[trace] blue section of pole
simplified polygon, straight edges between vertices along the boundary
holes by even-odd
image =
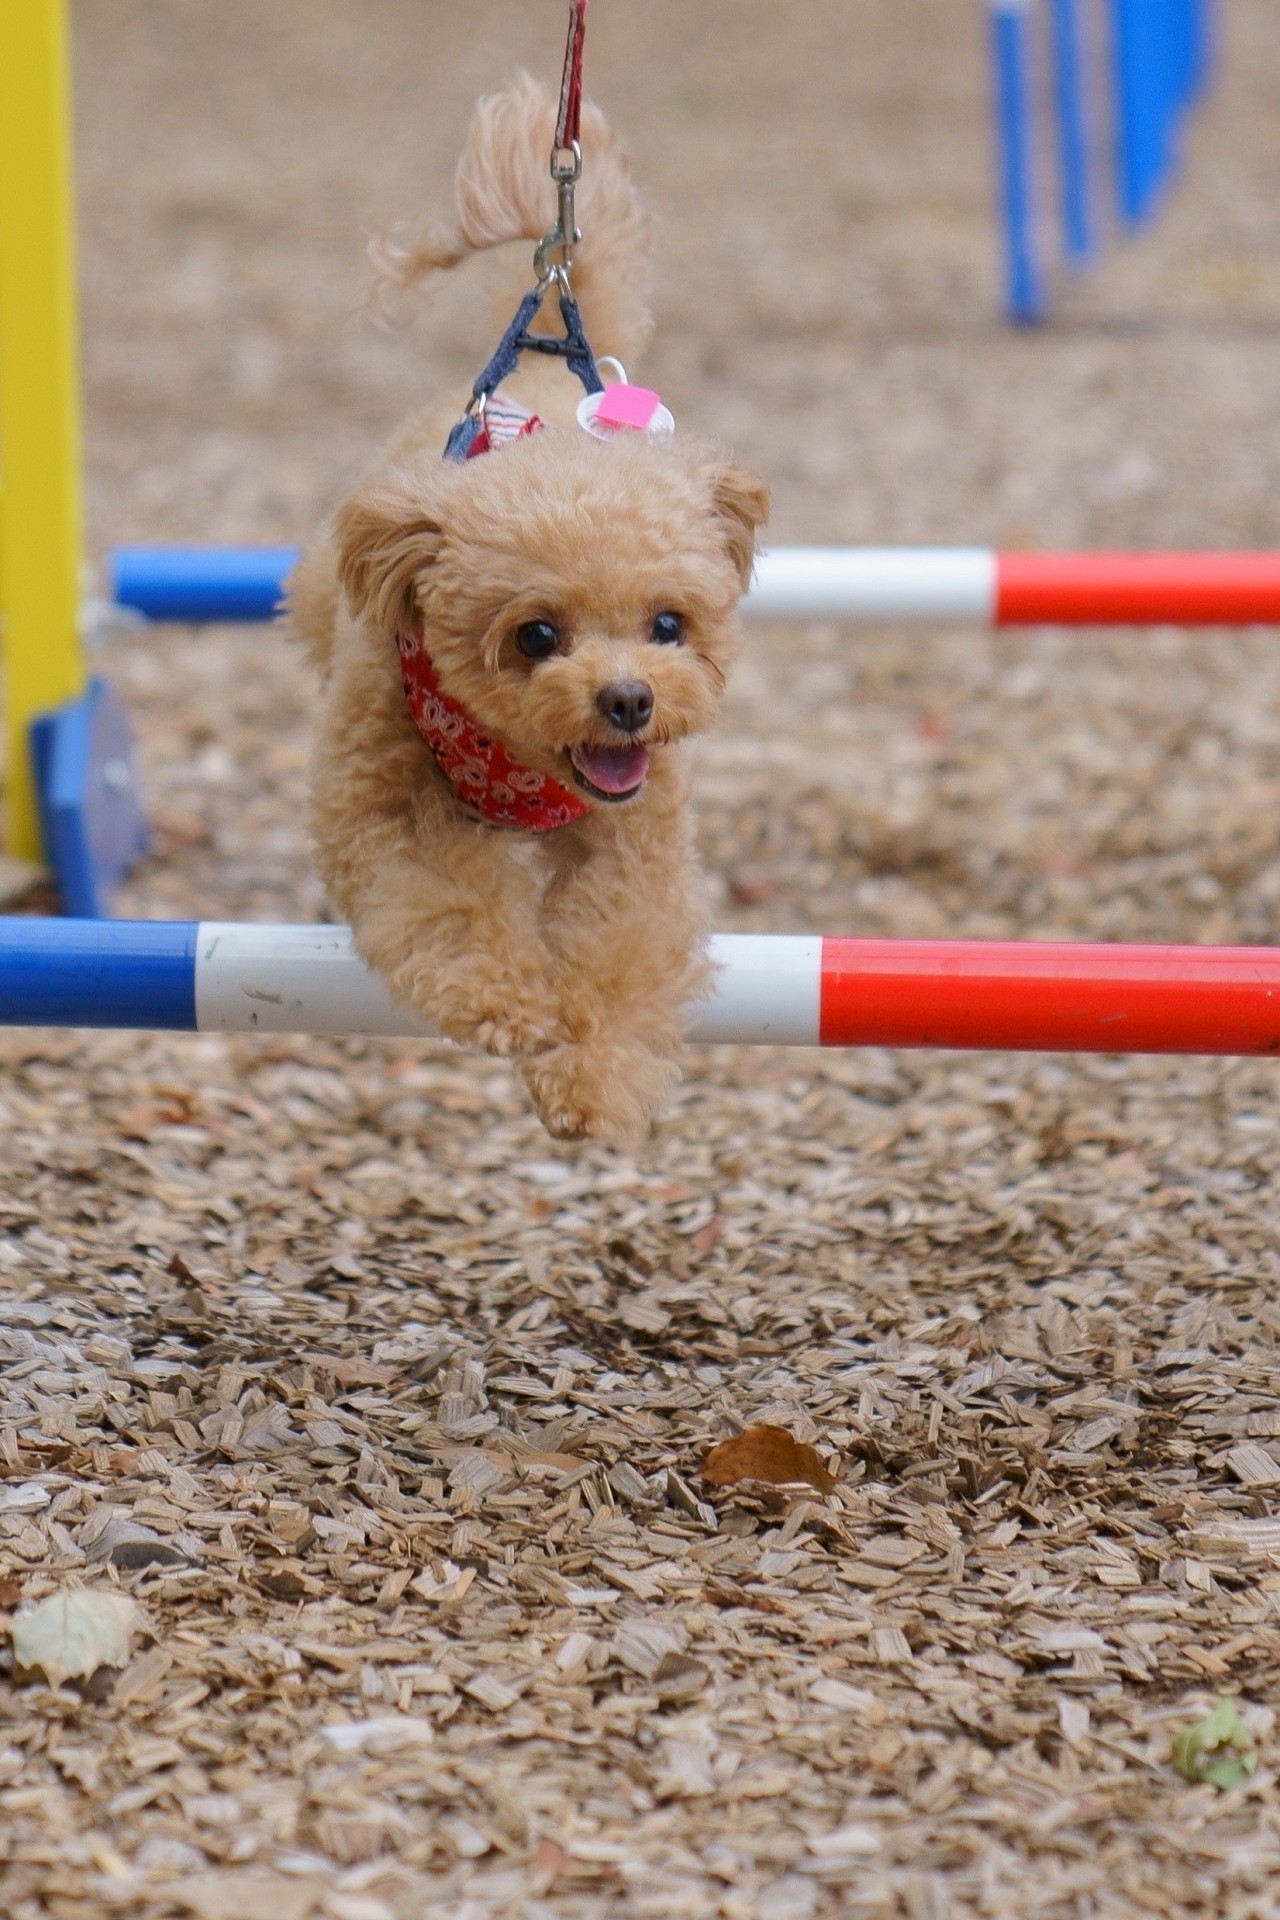
[[[132,546],[115,549],[109,558],[111,599],[156,621],[191,622],[262,622],[271,620],[280,609],[284,580],[299,556],[297,547],[152,547]]]
[[[1051,0],[1054,59],[1054,79],[1058,142],[1060,203],[1064,250],[1068,258],[1078,263],[1091,259],[1096,250],[1089,154],[1089,118],[1083,74],[1081,23],[1078,0]]]
[[[196,1026],[195,976],[198,923],[0,917],[0,1025],[73,1026],[81,1022],[94,1027],[161,1030],[194,1030]]]
[[[1005,246],[1005,292],[1008,317],[1021,324],[1033,324],[1045,318],[1045,294],[1036,248],[1029,58],[1029,24],[1026,0],[994,0],[990,8],[991,42],[995,84],[996,128],[1001,178],[1001,200]]]

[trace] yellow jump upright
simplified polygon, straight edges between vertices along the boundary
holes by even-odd
[[[83,691],[86,678],[78,631],[82,542],[81,464],[67,0],[0,0],[0,637],[5,733],[3,789],[9,851],[22,858],[40,859],[42,846],[29,739],[31,720]]]

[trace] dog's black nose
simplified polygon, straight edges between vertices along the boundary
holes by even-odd
[[[653,712],[654,696],[651,687],[643,681],[631,680],[607,684],[597,695],[597,708],[604,718],[620,732],[635,733],[647,726]]]

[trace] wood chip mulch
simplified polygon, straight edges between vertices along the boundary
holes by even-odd
[[[634,1158],[551,1146],[505,1067],[430,1044],[0,1033],[0,1913],[13,1920],[1111,1920],[1267,1920],[1280,1882],[1280,1397],[1279,1117],[1275,1063],[706,1051],[653,1142]],[[975,14],[948,1],[797,6],[601,8],[592,83],[623,121],[667,226],[655,381],[685,423],[728,434],[776,483],[778,539],[1275,544],[1274,24],[1264,0],[1238,0],[1219,92],[1167,221],[1062,303],[1056,332],[1014,341],[993,321],[983,53]],[[359,332],[360,231],[415,207],[451,163],[466,101],[513,65],[546,66],[546,21],[497,0],[435,10],[427,61],[418,0],[189,0],[78,7],[91,523],[95,553],[115,538],[294,538],[395,418],[434,381],[470,379],[479,322],[459,333],[446,300],[404,335]],[[1280,658],[1273,635],[876,633],[756,629],[699,776],[704,849],[723,927],[1270,942],[1280,938]],[[153,632],[114,639],[101,657],[139,725],[154,844],[121,909],[154,916],[308,919],[322,911],[301,828],[309,687],[275,634]],[[129,1664],[56,1688],[11,1664],[9,1620],[76,1587],[137,1603]],[[1172,1741],[1225,1696],[1237,1703],[1259,1764],[1226,1791],[1181,1777]],[[740,1480],[724,1464],[779,1452],[717,1447],[755,1425],[786,1430],[812,1485]],[[759,134],[781,97],[806,100],[784,143]]]

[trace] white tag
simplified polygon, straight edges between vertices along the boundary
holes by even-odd
[[[618,432],[637,431],[655,437],[670,437],[675,431],[674,417],[652,390],[632,386],[622,380],[600,392],[586,395],[577,406],[577,420],[585,431],[600,440],[611,440]],[[606,418],[598,418],[603,408]]]

